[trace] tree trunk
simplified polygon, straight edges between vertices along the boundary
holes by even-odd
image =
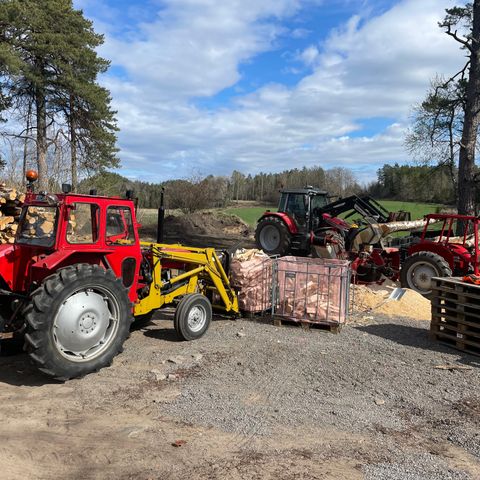
[[[26,123],[26,132],[24,142],[23,154],[22,175],[22,186],[25,187],[26,185],[27,157],[28,157],[28,144],[31,125],[32,102],[29,99]]]
[[[46,113],[46,106],[45,93],[42,87],[37,87],[35,92],[36,114],[37,136],[36,140],[37,154],[38,184],[38,191],[48,191],[47,164],[47,136]]]
[[[477,133],[480,117],[480,16],[480,0],[475,0],[473,4],[473,16],[472,37],[470,58],[471,60],[466,95],[465,114],[459,156],[458,189],[458,214],[475,215],[475,190],[476,190],[474,177],[475,171],[475,150],[477,137]]]
[[[74,102],[73,96],[70,96],[70,141],[71,163],[71,173],[72,191],[76,193],[78,183],[77,162],[77,146],[76,127],[74,107],[75,107]]]

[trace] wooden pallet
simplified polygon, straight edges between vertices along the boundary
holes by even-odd
[[[302,320],[295,320],[287,318],[277,316],[273,318],[273,324],[276,326],[291,326],[300,327],[305,330],[316,329],[327,331],[336,334],[340,333],[343,324],[333,323],[320,323]]]
[[[432,316],[430,328],[431,338],[454,348],[476,355],[480,355],[480,286],[469,284],[455,278],[433,278],[432,299]]]

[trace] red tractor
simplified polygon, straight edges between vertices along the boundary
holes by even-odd
[[[409,220],[411,215],[407,212],[389,212],[381,205],[369,196],[361,197],[354,195],[329,203],[330,196],[324,191],[308,186],[302,189],[286,189],[281,191],[279,206],[277,212],[266,211],[258,221],[255,234],[257,246],[270,255],[286,255],[290,253],[301,256],[310,254],[318,236],[323,238],[326,233],[330,233],[332,228],[348,229],[350,227],[345,221],[338,218],[341,214],[345,220],[357,214],[362,217],[362,221],[366,223],[383,223],[400,220]]]
[[[63,380],[84,375],[108,365],[121,350],[134,318],[147,319],[157,309],[172,303],[176,304],[174,327],[182,339],[191,340],[198,338],[206,332],[212,316],[212,305],[220,307],[222,311],[238,313],[238,301],[215,250],[140,242],[133,199],[69,193],[69,186],[65,186],[63,194],[34,193],[31,184],[20,219],[14,244],[0,245],[0,339],[24,338],[25,348],[34,364],[44,373]],[[29,172],[29,180],[35,180],[36,172]]]
[[[426,224],[419,240],[411,244],[406,251],[405,259],[402,263],[400,274],[402,287],[413,289],[426,296],[431,294],[431,279],[435,277],[464,276],[471,274],[478,275],[478,262],[479,258],[478,235],[479,217],[450,214],[430,214],[425,217]],[[458,223],[461,223],[461,229],[464,233],[460,236],[454,236],[458,228]]]

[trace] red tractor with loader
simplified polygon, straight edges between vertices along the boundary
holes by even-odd
[[[212,307],[238,314],[238,301],[223,267],[220,255],[212,248],[202,249],[140,241],[134,201],[131,194],[126,198],[73,194],[66,184],[62,194],[34,193],[32,186],[37,174],[30,170],[28,177],[30,185],[22,211],[14,244],[0,245],[0,339],[23,338],[26,350],[32,361],[42,372],[61,380],[82,376],[108,365],[121,350],[133,321],[147,319],[158,309],[166,305],[175,305],[174,328],[183,340],[193,340],[202,336],[208,328],[212,315]]]
[[[335,203],[329,201],[332,197],[325,191],[308,186],[304,188],[281,190],[279,205],[276,212],[267,210],[257,222],[255,237],[257,246],[268,254],[284,256],[290,254],[301,256],[310,254],[315,243],[315,235],[322,235],[332,229],[350,227],[345,221],[359,214],[363,223],[383,223],[410,219],[410,214],[404,211],[396,212],[388,212],[384,207],[369,196],[360,197],[356,195],[338,199]]]

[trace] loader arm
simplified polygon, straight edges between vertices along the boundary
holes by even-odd
[[[227,312],[239,313],[237,295],[231,286],[227,275],[214,248],[198,248],[175,245],[141,242],[141,246],[144,251],[148,251],[151,255],[153,266],[153,279],[150,285],[149,294],[138,302],[134,307],[134,315],[137,316],[146,314],[172,302],[179,297],[191,293],[200,292],[206,294],[211,291],[213,300],[217,293],[222,303],[216,305],[213,301],[213,306]],[[184,271],[165,280],[162,279],[162,264],[178,264],[179,268]]]

